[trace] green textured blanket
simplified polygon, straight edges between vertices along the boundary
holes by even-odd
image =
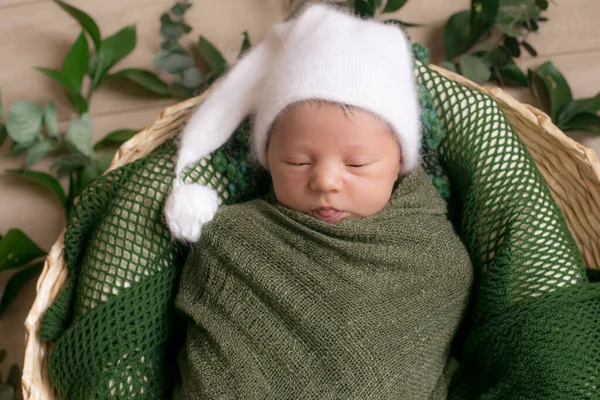
[[[176,307],[189,316],[186,342],[180,356],[182,380],[180,397],[194,399],[430,399],[440,380],[453,338],[466,306],[473,272],[467,252],[446,217],[446,205],[420,166],[402,180],[387,206],[378,214],[362,219],[349,219],[331,224],[289,209],[272,200],[259,200],[223,208],[206,227],[199,243],[189,256],[183,271]]]

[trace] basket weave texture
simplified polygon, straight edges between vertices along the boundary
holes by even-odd
[[[588,268],[600,269],[600,163],[593,152],[564,135],[551,121],[547,115],[533,107],[520,103],[500,89],[484,88],[458,75],[432,66],[439,73],[461,84],[493,97],[505,113],[536,162],[564,216]],[[67,269],[64,262],[63,239],[62,234],[51,250],[37,285],[37,296],[25,323],[27,333],[26,350],[22,382],[24,399],[52,399],[57,397],[49,382],[46,363],[50,348],[38,338],[42,315],[60,292],[66,281]],[[116,154],[109,170],[115,169],[146,155],[166,140],[179,132],[192,110],[208,93],[165,109],[154,123],[123,145]]]

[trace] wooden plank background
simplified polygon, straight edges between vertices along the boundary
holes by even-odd
[[[58,86],[33,68],[39,66],[58,68],[67,50],[79,33],[78,24],[49,0],[0,0],[0,86],[5,110],[15,101],[30,100],[42,103],[52,100],[56,104],[60,122],[64,125],[72,113]],[[573,90],[574,98],[589,97],[600,91],[600,29],[598,23],[600,15],[600,1],[595,0],[552,1],[547,15],[551,21],[540,24],[540,34],[532,34],[529,39],[540,55],[535,58],[524,56],[518,63],[523,68],[534,67],[549,59],[564,73]],[[217,46],[229,61],[234,61],[242,41],[241,31],[247,30],[254,44],[261,39],[271,24],[283,20],[289,11],[289,0],[196,0],[188,15],[188,23],[194,28],[191,41],[202,34]],[[42,247],[48,250],[64,226],[64,215],[59,203],[43,191],[6,175],[3,170],[23,167],[24,160],[0,157],[0,235],[13,227],[21,228]],[[151,68],[153,56],[160,48],[159,17],[173,4],[173,0],[70,0],[71,4],[85,10],[96,19],[104,36],[109,35],[127,25],[136,24],[138,34],[138,48],[118,66]],[[94,124],[94,135],[96,139],[117,128],[141,128],[151,123],[163,108],[175,101],[131,95],[106,86],[95,94],[90,108]],[[431,49],[434,62],[442,59],[442,26],[451,14],[469,7],[469,0],[412,0],[393,17],[427,26],[409,29],[412,39],[423,43]],[[24,334],[22,324],[35,294],[35,280],[26,287],[0,321],[0,347],[9,350],[8,358],[0,369],[5,377],[11,362],[22,362]],[[572,137],[600,152],[600,138],[584,133],[573,133]],[[533,101],[527,90],[510,90],[512,94],[523,101]],[[0,276],[0,291],[11,274],[3,272]],[[51,161],[42,161],[35,169],[46,171]],[[1,155],[9,149],[6,143],[0,150]]]

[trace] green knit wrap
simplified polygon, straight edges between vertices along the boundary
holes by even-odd
[[[376,215],[362,219],[348,219],[332,224],[287,208],[274,201],[257,200],[245,204],[224,207],[204,229],[200,242],[194,248],[185,265],[175,306],[189,316],[186,342],[180,360],[183,399],[308,399],[429,399],[442,375],[449,353],[451,343],[466,306],[473,271],[467,252],[446,216],[446,205],[420,166],[402,180],[387,206]]]

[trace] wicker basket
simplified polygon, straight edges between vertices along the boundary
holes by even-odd
[[[464,85],[487,94],[496,99],[508,118],[531,153],[548,184],[557,203],[564,215],[586,263],[589,268],[600,269],[600,164],[593,151],[570,139],[553,124],[548,116],[534,107],[520,103],[502,90],[482,87],[457,74],[431,66],[443,75]],[[54,399],[58,397],[49,382],[46,365],[50,347],[39,339],[39,331],[42,315],[58,294],[65,283],[67,272],[63,256],[63,235],[61,235],[50,251],[42,273],[37,284],[37,296],[25,322],[26,332],[26,344],[22,383],[24,399]],[[124,144],[115,155],[109,171],[146,155],[168,138],[178,133],[191,111],[204,98],[205,94],[165,109],[154,123]]]

